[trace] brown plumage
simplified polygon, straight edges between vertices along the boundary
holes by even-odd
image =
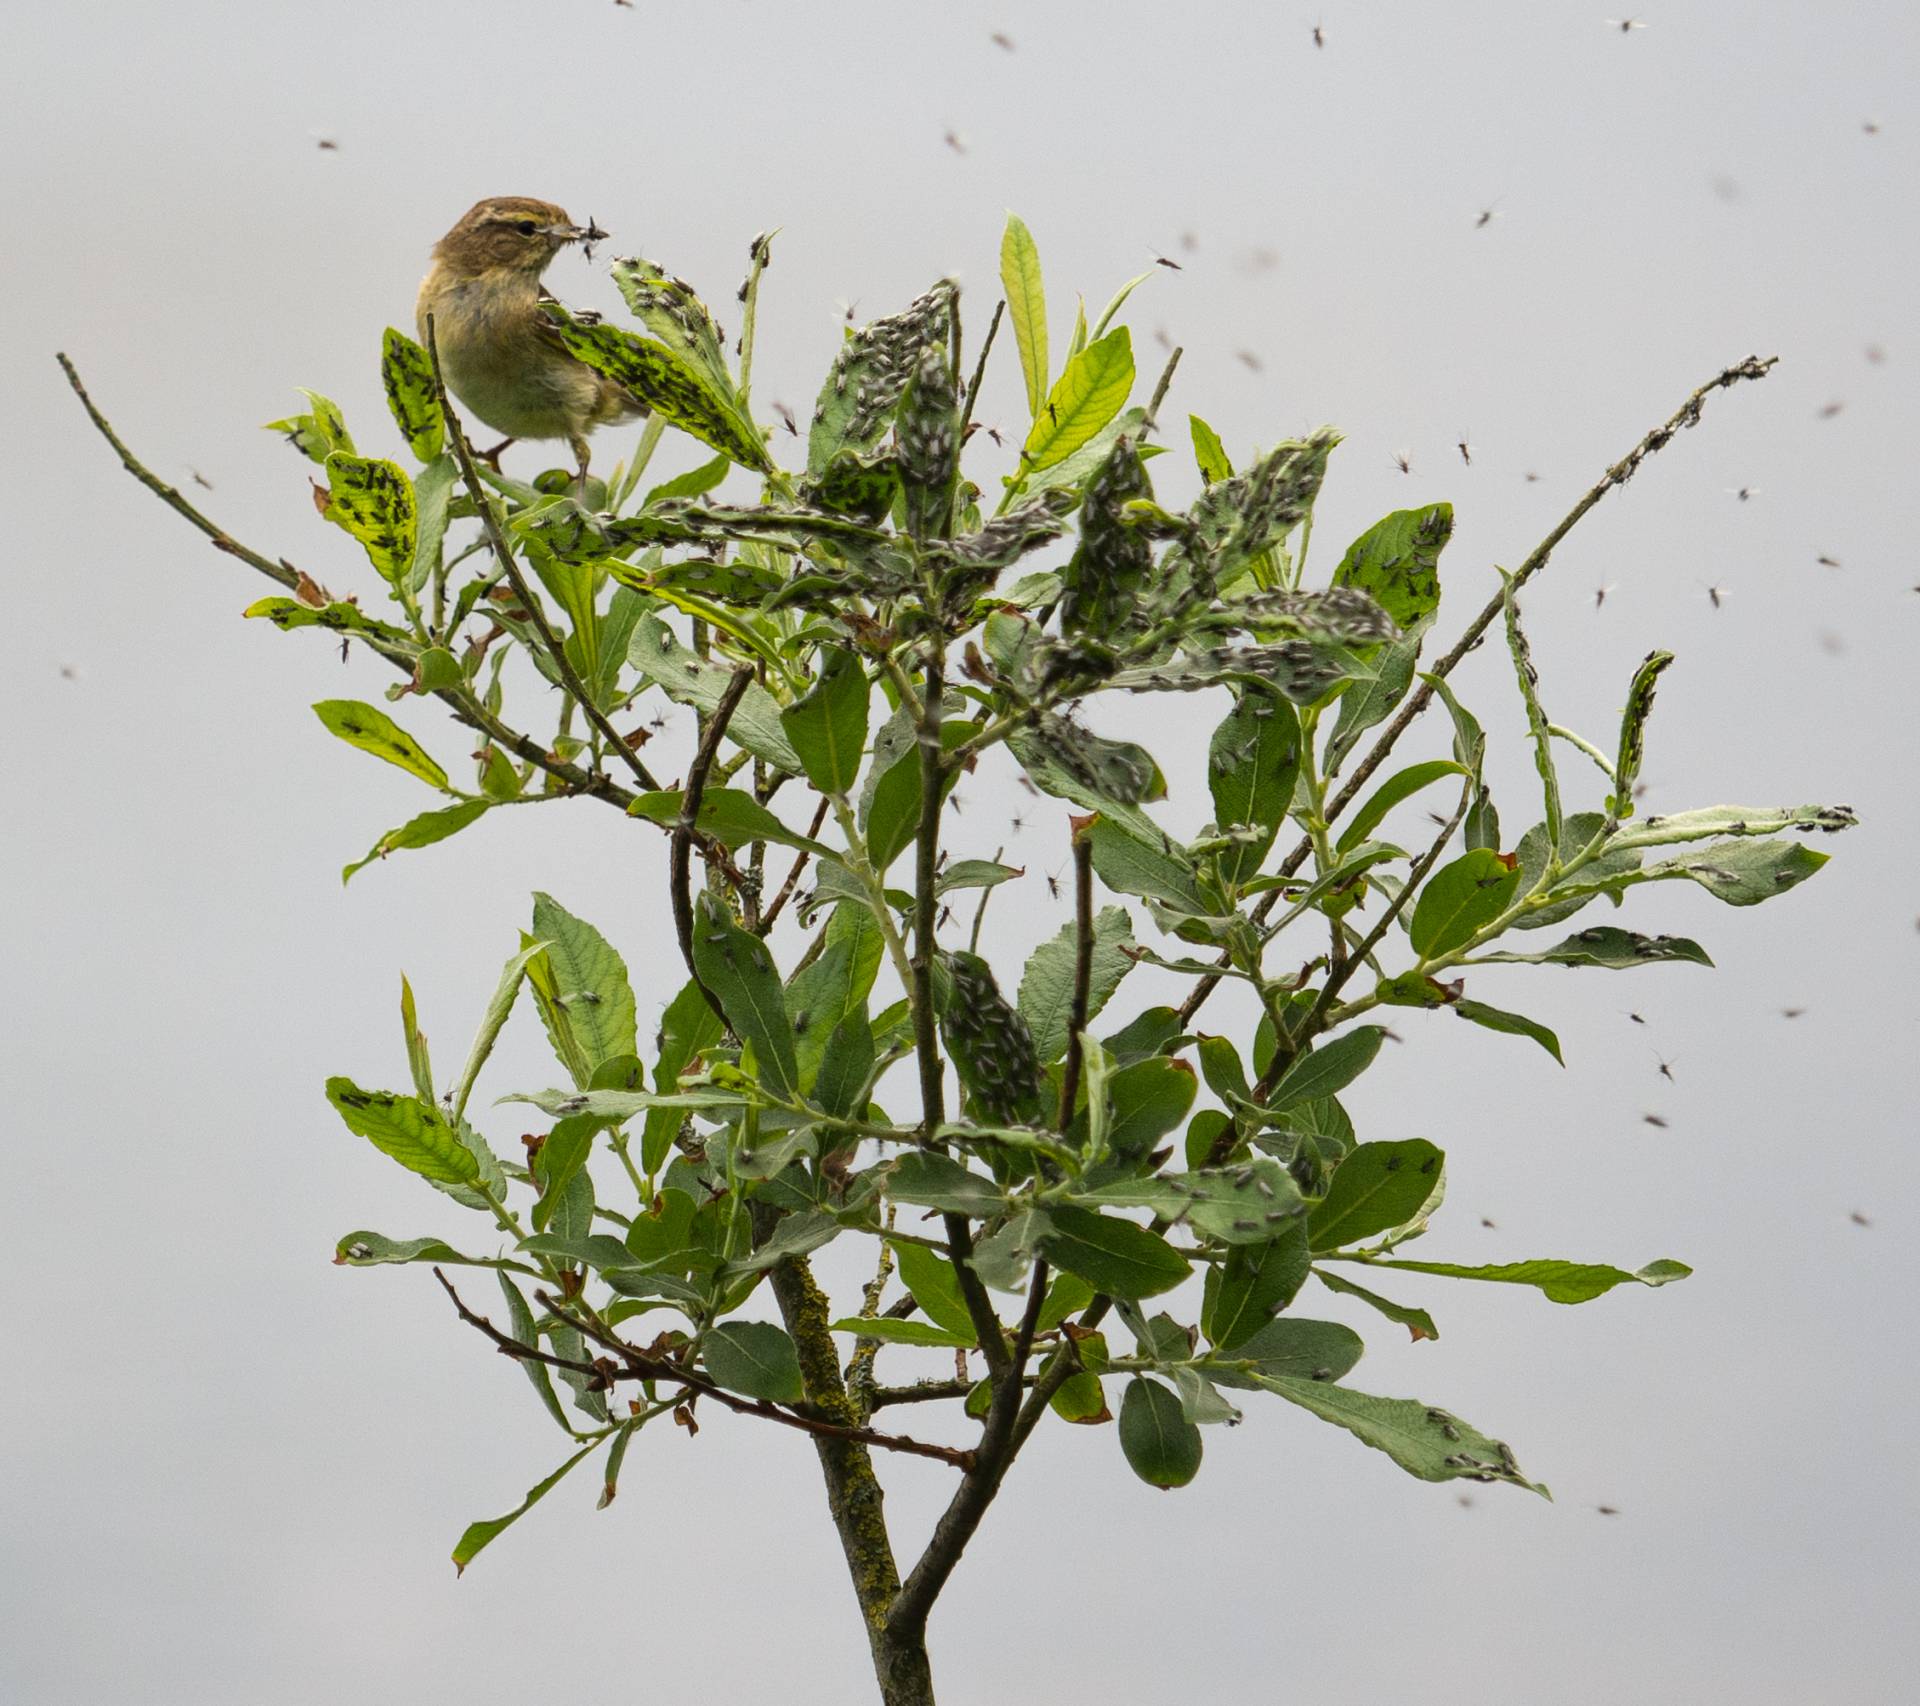
[[[416,305],[423,342],[430,314],[443,376],[449,390],[477,419],[512,439],[563,439],[571,446],[583,484],[590,458],[585,436],[599,425],[643,416],[647,411],[625,389],[588,368],[567,351],[541,309],[543,271],[564,246],[604,234],[575,224],[561,207],[534,198],[498,197],[480,201],[436,244]]]

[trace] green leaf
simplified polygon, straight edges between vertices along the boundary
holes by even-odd
[[[799,1079],[792,1022],[787,1013],[780,978],[765,943],[735,924],[718,898],[703,891],[698,898],[693,937],[695,970],[720,1003],[737,1035],[753,1051],[760,1081],[778,1096],[791,1098],[799,1093]]]
[[[1127,1383],[1120,1414],[1118,1434],[1128,1464],[1145,1483],[1165,1490],[1188,1485],[1199,1472],[1204,1447],[1197,1426],[1186,1420],[1179,1398],[1165,1386],[1138,1375]]]
[[[437,1237],[426,1237],[407,1240],[394,1240],[371,1230],[356,1230],[337,1240],[334,1265],[365,1266],[418,1263],[516,1269],[520,1266],[508,1259],[474,1257],[459,1252]]]
[[[1469,851],[1437,870],[1428,880],[1415,904],[1410,930],[1412,947],[1425,960],[1436,959],[1468,943],[1472,937],[1506,910],[1521,882],[1521,871],[1491,849]]]
[[[1532,930],[1556,923],[1574,914],[1619,880],[1637,873],[1643,856],[1637,849],[1610,844],[1606,850],[1567,881],[1566,898],[1526,911],[1515,920],[1515,928]],[[1545,824],[1536,824],[1522,836],[1514,852],[1520,872],[1519,894],[1530,894],[1546,871],[1548,842]],[[1574,859],[1606,827],[1607,820],[1600,813],[1580,812],[1569,815],[1562,824],[1558,856],[1562,866]]]
[[[1654,1288],[1688,1277],[1694,1270],[1679,1262],[1664,1258],[1631,1272],[1611,1266],[1545,1259],[1476,1267],[1397,1259],[1374,1260],[1370,1265],[1448,1277],[1537,1287],[1550,1302],[1571,1305],[1593,1300],[1619,1285],[1636,1282]]]
[[[765,842],[801,849],[824,858],[838,858],[834,850],[788,827],[755,799],[750,791],[727,788],[709,788],[703,793],[696,828],[730,848]],[[630,813],[666,827],[677,827],[684,819],[685,794],[676,788],[642,793],[627,808]]]
[[[1047,318],[1041,264],[1036,245],[1025,223],[1009,212],[1001,246],[1000,273],[1008,315],[1017,344],[1031,418],[1038,420],[1048,396]]]
[[[1054,1412],[1070,1423],[1089,1425],[1101,1424],[1113,1420],[1098,1374],[1083,1370],[1067,1377],[1055,1391],[1048,1402]]]
[[[1453,512],[1450,504],[1441,503],[1423,508],[1395,511],[1373,526],[1351,546],[1332,577],[1332,586],[1362,590],[1374,596],[1403,630],[1418,624],[1436,610],[1440,595],[1436,562],[1452,534]]]
[[[679,351],[603,323],[579,320],[556,302],[543,300],[541,308],[567,350],[584,364],[620,385],[637,403],[747,468],[764,473],[773,467],[759,433],[729,387]]]
[[[784,1330],[767,1322],[727,1322],[711,1330],[702,1341],[702,1358],[708,1373],[717,1385],[749,1398],[785,1404],[801,1403],[805,1394],[796,1348]]]
[[[534,894],[533,934],[549,943],[546,958],[552,969],[556,999],[566,1013],[591,1070],[616,1057],[637,1055],[637,1019],[635,1002],[624,962],[598,930],[571,914],[545,893]]]
[[[1262,832],[1257,840],[1243,843],[1220,856],[1222,879],[1236,885],[1256,875],[1292,802],[1301,762],[1300,722],[1291,704],[1281,695],[1249,684],[1242,690],[1232,711],[1216,728],[1210,741],[1208,775],[1216,822],[1222,833],[1235,826],[1248,826]]]
[[[1218,1384],[1254,1389],[1259,1383],[1248,1376],[1289,1377],[1321,1381],[1340,1381],[1357,1363],[1365,1348],[1358,1334],[1342,1324],[1280,1315],[1234,1346],[1227,1363],[1251,1363],[1251,1369],[1233,1370],[1210,1362],[1207,1372]]]
[[[1328,457],[1340,435],[1322,427],[1303,440],[1282,441],[1244,473],[1212,484],[1189,512],[1205,541],[1213,546],[1212,571],[1222,586],[1230,585],[1244,567],[1272,547],[1310,512],[1322,481]]]
[[[1233,471],[1230,459],[1219,436],[1210,425],[1199,416],[1190,414],[1189,419],[1191,439],[1198,469],[1204,484],[1209,485],[1231,477]]]
[[[1039,1062],[1045,1066],[1063,1057],[1067,1047],[1077,951],[1077,926],[1071,922],[1033,951],[1024,968],[1017,996],[1018,1009],[1029,1025]],[[1124,908],[1102,907],[1093,919],[1093,947],[1088,996],[1088,1022],[1102,1011],[1134,962],[1128,950],[1134,947],[1131,918]]]
[[[1135,373],[1130,332],[1121,326],[1073,356],[1039,408],[1022,452],[1022,472],[1046,470],[1083,446],[1120,413],[1131,390]]]
[[[872,914],[860,905],[844,904],[836,907],[826,929],[822,952],[792,975],[785,992],[786,1006],[795,1030],[797,1064],[802,1085],[811,1087],[835,1032],[845,1019],[862,1014],[860,1030],[867,1034],[864,1046],[852,1037],[845,1044],[872,1061],[871,1035],[864,1021],[865,1003],[872,989],[883,951],[880,929]]]
[[[1361,1025],[1320,1044],[1295,1060],[1280,1077],[1265,1105],[1267,1113],[1279,1113],[1325,1097],[1336,1095],[1370,1066],[1385,1036],[1382,1027]]]
[[[316,463],[323,464],[334,450],[353,452],[354,444],[346,428],[341,411],[331,399],[305,388],[299,388],[309,401],[311,413],[267,423],[265,429],[285,434],[300,452]]]
[[[689,981],[665,1008],[657,1037],[654,1087],[657,1094],[669,1094],[677,1090],[679,1074],[700,1052],[721,1042],[725,1030],[696,983]],[[642,1167],[649,1176],[658,1172],[668,1153],[673,1139],[686,1117],[685,1110],[669,1107],[655,1107],[647,1112],[642,1141]]]
[[[404,770],[439,790],[451,792],[445,771],[418,744],[385,713],[363,702],[348,700],[323,700],[312,707],[326,728],[337,737]]]
[[[1531,662],[1529,643],[1520,624],[1512,577],[1503,573],[1505,623],[1509,648],[1525,707],[1535,751],[1536,768],[1542,780],[1545,824],[1550,845],[1560,840],[1562,813],[1560,791],[1549,723],[1537,693],[1537,672]]]
[[[976,1242],[970,1264],[984,1285],[1001,1292],[1022,1292],[1040,1241],[1051,1228],[1051,1218],[1044,1209],[1026,1208],[1011,1214],[999,1228]]]
[[[893,1247],[901,1280],[928,1319],[960,1344],[971,1345],[977,1342],[975,1327],[964,1300],[957,1271],[947,1258],[919,1244],[897,1243]]]
[[[613,280],[630,310],[664,346],[699,370],[720,394],[732,398],[735,392],[723,353],[723,338],[709,311],[687,283],[650,261],[639,257],[616,260],[611,270]]]
[[[510,1327],[508,1335],[524,1345],[538,1348],[538,1336],[534,1315],[514,1283],[502,1272],[497,1275],[508,1309]],[[556,1423],[569,1434],[574,1432],[553,1389],[547,1366],[534,1359],[518,1358],[519,1365],[526,1373],[537,1394]]]
[[[895,1159],[885,1187],[888,1194],[896,1200],[975,1218],[988,1218],[998,1214],[1007,1206],[994,1182],[945,1156],[922,1150],[911,1150]]]
[[[310,627],[322,627],[337,633],[367,633],[403,650],[415,644],[404,631],[366,616],[357,606],[349,602],[337,601],[316,607],[288,597],[268,596],[255,601],[242,612],[244,618],[263,618],[283,632]]]
[[[1436,1186],[1445,1159],[1440,1149],[1424,1139],[1359,1144],[1336,1168],[1326,1196],[1313,1210],[1308,1223],[1311,1248],[1316,1252],[1342,1248],[1403,1225],[1418,1215]]]
[[[1673,653],[1655,650],[1647,655],[1635,672],[1622,718],[1614,775],[1616,792],[1608,799],[1608,811],[1615,818],[1624,820],[1634,816],[1634,786],[1643,764],[1645,724],[1650,716],[1659,677],[1674,660]]]
[[[1187,1117],[1198,1089],[1195,1074],[1186,1061],[1158,1054],[1112,1073],[1105,1086],[1110,1108],[1106,1138],[1100,1152],[1129,1159],[1144,1156]]]
[[[1442,1411],[1418,1400],[1382,1398],[1337,1385],[1289,1377],[1260,1377],[1260,1385],[1355,1435],[1364,1443],[1384,1452],[1409,1473],[1434,1483],[1461,1478],[1506,1482],[1550,1497],[1545,1487],[1525,1479],[1506,1446]]]
[[[1399,1305],[1326,1269],[1314,1269],[1316,1275],[1324,1285],[1335,1292],[1356,1297],[1389,1319],[1408,1328],[1412,1341],[1416,1343],[1424,1339],[1437,1341],[1439,1334],[1431,1316],[1424,1310]]]
[[[1182,849],[1163,835],[1158,843],[1143,842],[1114,819],[1102,814],[1082,833],[1087,836],[1095,870],[1110,889],[1162,902],[1191,915],[1205,915],[1209,910],[1198,889],[1198,871]]]
[[[1442,702],[1448,711],[1454,728],[1453,757],[1477,782],[1480,778],[1485,749],[1485,736],[1480,723],[1461,703],[1442,677],[1424,672],[1420,678]]]
[[[1714,963],[1699,944],[1689,939],[1670,936],[1649,937],[1612,926],[1594,926],[1580,931],[1538,954],[1502,952],[1476,956],[1475,963],[1536,963],[1623,969],[1656,963],[1679,962],[1710,966]]]
[[[1718,899],[1732,906],[1756,905],[1802,883],[1828,862],[1828,856],[1794,842],[1774,840],[1713,844],[1646,867],[1626,882],[1685,878],[1699,884]]]
[[[1163,1173],[1116,1181],[1077,1193],[1074,1200],[1087,1207],[1147,1208],[1170,1225],[1190,1224],[1209,1238],[1236,1245],[1265,1245],[1290,1233],[1307,1208],[1293,1179],[1278,1162],[1262,1155],[1243,1166],[1203,1168],[1184,1173]]]
[[[882,436],[925,343],[944,347],[950,336],[955,285],[944,278],[899,313],[848,332],[816,403],[809,434],[808,471],[819,476],[841,449],[870,450]]]
[[[1098,1292],[1118,1298],[1133,1299],[1159,1294],[1177,1285],[1190,1274],[1190,1262],[1160,1236],[1132,1222],[1068,1205],[1050,1208],[1051,1229],[1038,1242],[1041,1253],[1056,1266],[1087,1281]]]
[[[1397,772],[1378,788],[1355,813],[1338,841],[1336,850],[1343,855],[1369,837],[1394,807],[1437,781],[1466,773],[1459,764],[1449,760],[1433,760],[1409,766]]]
[[[1489,1030],[1531,1038],[1537,1042],[1561,1065],[1565,1065],[1557,1035],[1547,1027],[1522,1015],[1499,1009],[1464,997],[1451,1002],[1451,1008],[1458,1016]]]
[[[1721,805],[1679,813],[1651,816],[1639,822],[1621,827],[1609,840],[1609,851],[1682,843],[1725,836],[1736,837],[1772,836],[1784,831],[1836,833],[1855,825],[1858,820],[1850,807],[1813,805],[1771,808]]]
[[[458,1575],[494,1539],[535,1505],[580,1461],[598,1448],[602,1441],[595,1439],[566,1460],[555,1472],[534,1486],[519,1505],[502,1517],[474,1522],[464,1531],[452,1554]]]
[[[733,466],[730,459],[723,451],[707,461],[652,487],[645,495],[640,506],[642,510],[667,500],[704,496],[722,484]]]
[[[976,1343],[971,1330],[964,1335],[923,1321],[882,1317],[848,1317],[830,1323],[830,1331],[852,1334],[884,1343],[931,1347],[966,1348]]]
[[[808,779],[821,792],[846,794],[858,779],[868,731],[870,684],[859,658],[848,650],[823,646],[820,651],[819,675],[815,689],[780,713],[782,727],[805,767]]]
[[[975,859],[961,859],[952,861],[942,866],[936,880],[936,892],[940,897],[959,890],[972,889],[991,889],[1025,874],[1024,867],[1014,867],[991,860]]]
[[[337,450],[325,460],[330,494],[325,513],[328,519],[336,522],[362,544],[374,568],[385,580],[397,586],[411,573],[418,528],[418,511],[413,485],[400,467],[386,460],[362,458]]]
[[[668,697],[708,715],[715,711],[735,674],[732,668],[699,656],[656,617],[644,617],[635,625],[628,649],[629,664],[668,693]],[[803,767],[782,726],[779,705],[759,683],[750,683],[730,719],[726,737],[734,744],[790,773],[800,774]]]
[[[415,999],[409,982],[403,973],[401,981],[401,1012],[404,1042],[415,1087],[420,1099],[432,1105],[436,1098],[426,1036],[419,1030]]]
[[[1165,778],[1151,754],[1137,744],[1102,737],[1061,717],[1047,714],[1009,740],[1009,746],[1040,790],[1095,810],[1108,811],[1138,834],[1150,821],[1132,808],[1167,795]]]
[[[897,758],[876,740],[869,776],[873,783],[864,823],[868,857],[876,871],[884,872],[916,840],[922,803],[920,754],[916,743]],[[977,731],[975,725],[955,719],[942,723],[943,749],[950,751]],[[946,772],[941,783],[943,801],[957,783],[960,771],[957,765]]]
[[[430,463],[440,454],[444,433],[444,419],[435,389],[431,363],[424,348],[391,326],[383,333],[381,373],[383,385],[394,421],[418,461]]]
[[[1432,619],[1423,618],[1410,624],[1399,636],[1383,645],[1373,659],[1375,673],[1370,680],[1362,680],[1340,697],[1337,719],[1326,749],[1323,767],[1328,778],[1336,774],[1363,734],[1388,718],[1403,700],[1411,684],[1418,658]]]
[[[385,833],[364,857],[343,867],[342,884],[369,864],[385,858],[394,851],[421,848],[448,838],[473,823],[489,809],[491,802],[484,799],[471,799],[420,814],[401,826]]]
[[[1263,1245],[1235,1245],[1224,1264],[1209,1271],[1203,1294],[1201,1328],[1216,1347],[1225,1351],[1245,1343],[1294,1298],[1306,1278],[1310,1260],[1305,1226],[1296,1221],[1283,1235]]]
[[[461,1140],[434,1104],[391,1092],[362,1090],[348,1078],[338,1076],[327,1079],[326,1095],[350,1130],[370,1140],[375,1147],[421,1177],[442,1185],[472,1186],[480,1179],[482,1168],[476,1156]]]

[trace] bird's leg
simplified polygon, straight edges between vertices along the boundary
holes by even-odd
[[[487,463],[497,475],[500,471],[500,459],[503,453],[518,440],[508,437],[490,450],[476,451],[475,454],[478,459]]]
[[[574,435],[569,440],[576,459],[577,471],[575,483],[576,495],[583,499],[586,494],[590,452],[588,443],[584,435]]]

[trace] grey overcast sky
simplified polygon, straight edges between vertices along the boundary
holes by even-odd
[[[1041,243],[1056,326],[1164,253],[1130,311],[1143,364],[1182,342],[1161,490],[1191,491],[1181,413],[1205,412],[1237,452],[1327,420],[1345,429],[1317,519],[1318,569],[1386,509],[1445,497],[1458,506],[1441,631],[1458,624],[1605,466],[1711,373],[1752,352],[1781,358],[1599,506],[1525,600],[1554,715],[1604,739],[1634,663],[1656,643],[1675,649],[1647,760],[1652,808],[1841,799],[1863,814],[1817,881],[1756,912],[1661,888],[1623,921],[1701,937],[1719,969],[1484,975],[1482,992],[1556,1026],[1567,1069],[1524,1042],[1420,1017],[1351,1100],[1366,1136],[1429,1136],[1449,1149],[1452,1195],[1422,1256],[1692,1262],[1687,1283],[1560,1310],[1528,1291],[1410,1282],[1445,1336],[1416,1346],[1322,1293],[1300,1307],[1354,1321],[1371,1345],[1354,1384],[1443,1403],[1509,1439],[1558,1500],[1418,1483],[1338,1432],[1277,1404],[1209,1437],[1195,1486],[1156,1494],[1126,1473],[1111,1430],[1043,1429],[934,1618],[943,1700],[964,1703],[1415,1697],[1434,1706],[1911,1700],[1915,1662],[1916,916],[1914,483],[1920,15],[1909,4],[1658,4],[1626,35],[1589,4],[901,5],[84,2],[13,10],[3,90],[5,591],[7,1229],[0,1260],[12,1352],[0,1395],[0,1698],[27,1703],[523,1700],[537,1690],[836,1706],[869,1697],[864,1650],[805,1441],[738,1422],[641,1436],[609,1512],[570,1482],[456,1583],[449,1545],[558,1462],[555,1434],[516,1373],[458,1328],[426,1273],[331,1267],[343,1231],[466,1234],[463,1215],[344,1132],[319,1095],[328,1073],[403,1081],[394,993],[404,968],[443,1064],[459,1055],[538,887],[600,924],[632,964],[645,1026],[680,980],[659,907],[660,847],[590,802],[512,815],[339,885],[338,868],[422,805],[416,784],[325,737],[307,705],[384,686],[373,664],[238,618],[264,590],[123,476],[61,385],[51,352],[68,349],[131,444],[244,540],[355,585],[354,546],[313,516],[303,464],[259,428],[310,386],[337,397],[364,445],[395,453],[375,371],[380,328],[406,324],[428,245],[479,195],[537,194],[589,215],[729,308],[750,235],[776,225],[756,387],[804,412],[836,341],[840,303],[877,315],[954,271],[976,329],[992,307],[1003,212],[1018,208]],[[1040,877],[1066,860],[1062,810],[1015,810],[1005,774],[968,782],[968,831],[1029,868],[988,930],[1014,956],[1060,922]],[[1169,822],[1198,824],[1197,754],[1217,706],[1184,699],[1110,714],[1176,773]],[[1492,731],[1510,835],[1527,823],[1523,725],[1500,659],[1481,655],[1457,679]],[[537,1028],[516,1019],[487,1082],[493,1092],[551,1082]],[[923,1533],[947,1472],[888,1464],[893,1514]],[[559,295],[614,310],[603,254],[554,267]],[[1011,346],[987,390],[987,418],[1015,423]],[[451,761],[456,735],[420,715],[415,732]]]

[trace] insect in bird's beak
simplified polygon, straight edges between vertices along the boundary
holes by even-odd
[[[542,234],[560,245],[579,243],[586,258],[591,262],[593,246],[608,238],[611,234],[598,226],[596,221],[591,215],[585,226],[558,224],[543,228]]]

